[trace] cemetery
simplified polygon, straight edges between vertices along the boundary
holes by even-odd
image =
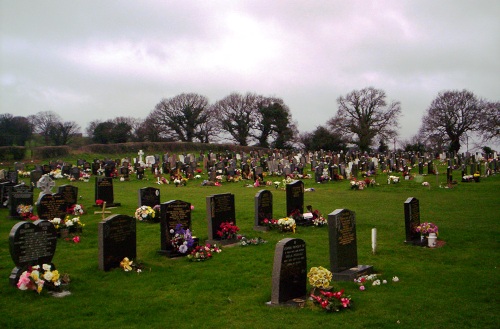
[[[335,325],[356,328],[368,327],[441,328],[491,328],[498,325],[498,282],[500,178],[497,155],[411,154],[394,153],[382,155],[278,152],[197,152],[149,154],[139,150],[136,154],[128,154],[59,160],[55,159],[30,164],[17,171],[7,164],[0,172],[0,229],[1,327],[6,328],[32,327],[34,323],[44,323],[57,328],[65,327],[242,328],[302,328]],[[42,285],[35,278],[38,274],[48,282]]]

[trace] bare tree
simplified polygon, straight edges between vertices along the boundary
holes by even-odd
[[[157,104],[149,117],[154,120],[156,125],[161,128],[164,136],[173,138],[185,142],[193,142],[202,129],[202,125],[206,123],[209,119],[208,110],[208,99],[204,96],[192,93],[186,94],[183,93],[172,98],[162,100]]]
[[[220,123],[221,130],[226,132],[230,135],[232,140],[243,146],[248,146],[251,136],[251,131],[256,123],[257,113],[258,96],[252,93],[248,93],[244,96],[237,93],[233,93],[213,105]]]
[[[499,141],[500,137],[500,102],[485,102],[480,119],[480,130],[479,132],[483,139],[483,142],[494,141]]]
[[[458,152],[459,150],[461,141],[467,136],[467,132],[476,132],[480,127],[480,118],[485,103],[481,101],[471,92],[466,90],[460,91],[448,91],[440,92],[431,104],[422,120],[422,125],[420,129],[420,134],[428,139],[432,139],[437,140],[442,139],[449,142],[448,150]]]
[[[39,134],[43,137],[46,144],[49,145],[50,141],[50,135],[51,131],[56,126],[62,122],[61,117],[53,111],[43,111],[29,117],[33,125],[34,132]]]
[[[330,127],[345,136],[351,142],[358,145],[361,151],[368,151],[376,136],[380,139],[390,139],[397,136],[398,120],[401,113],[400,103],[395,101],[387,104],[385,99],[386,95],[384,91],[370,87],[360,90],[356,90],[349,93],[345,97],[341,96],[336,100],[339,106],[336,115],[327,122]]]

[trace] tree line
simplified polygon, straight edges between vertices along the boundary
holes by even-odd
[[[243,94],[233,93],[211,105],[207,97],[194,93],[183,93],[170,98],[161,99],[144,119],[120,117],[104,121],[94,120],[86,127],[87,143],[101,144],[135,142],[170,142],[174,141],[189,142],[216,143],[228,140],[242,146],[252,145],[261,147],[285,149],[299,146],[308,150],[345,150],[353,145],[361,151],[387,151],[389,143],[397,139],[402,111],[400,101],[387,101],[387,95],[383,90],[370,87],[356,90],[338,98],[336,113],[322,125],[317,126],[313,131],[300,133],[289,108],[281,98],[264,96],[251,93]],[[405,151],[448,150],[457,152],[471,134],[481,137],[483,142],[498,141],[500,133],[500,103],[479,98],[466,89],[440,92],[427,109],[418,132],[414,137],[402,143]],[[28,117],[14,116],[10,114],[0,114],[0,146],[24,145],[36,135],[47,145],[67,145],[73,143],[81,129],[76,122],[62,120],[60,116],[51,111],[44,111]]]

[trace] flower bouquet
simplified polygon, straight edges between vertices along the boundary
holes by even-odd
[[[190,229],[184,229],[181,224],[177,224],[176,228],[169,231],[172,236],[171,243],[174,251],[178,253],[185,254],[194,246],[195,240],[192,235]]]
[[[214,252],[215,253],[220,253],[222,250],[214,244],[207,244],[203,246],[196,246],[190,253],[187,257],[189,260],[195,262],[204,261],[211,258]]]
[[[35,216],[33,216],[33,207],[34,206],[30,205],[19,204],[16,210],[23,220],[27,220],[29,219],[34,220],[39,219]]]
[[[84,209],[82,205],[78,204],[75,204],[69,207],[68,206],[67,212],[68,214],[72,214],[76,216],[79,216],[84,214]]]
[[[278,227],[277,226],[278,220],[274,219],[269,219],[265,218],[264,220],[263,218],[261,225],[264,226],[269,227],[269,229],[273,229]]]
[[[52,270],[52,265],[47,264],[43,264],[42,266],[37,265],[35,266],[30,266],[27,270],[22,273],[18,281],[17,286],[20,290],[33,290],[40,294],[45,286],[49,290],[57,291],[60,290],[61,283],[65,283],[69,282],[69,277],[66,275],[61,278],[60,274],[56,269]]]
[[[314,303],[320,305],[326,312],[336,312],[350,307],[350,297],[343,297],[344,290],[334,292],[332,287],[330,285],[332,278],[332,272],[320,266],[318,267],[312,267],[307,275],[309,280],[309,282],[313,289],[310,296]]]
[[[222,240],[229,240],[236,239],[237,237],[237,232],[240,230],[239,227],[234,224],[234,222],[224,222],[220,224],[220,228],[216,233],[218,237]]]
[[[389,177],[388,175],[388,184],[395,184],[399,183],[399,178],[398,176],[394,176],[390,175]]]
[[[241,237],[240,245],[242,246],[257,245],[266,243],[268,242],[260,237],[249,239],[244,236]]]
[[[149,206],[141,206],[135,211],[135,215],[134,216],[137,220],[142,221],[153,221],[156,216],[156,213],[154,209]]]
[[[142,264],[135,262],[137,263],[135,263],[127,257],[125,257],[120,263],[120,268],[121,268],[126,272],[134,271],[138,273],[138,274],[142,272],[143,267]]]
[[[291,232],[295,233],[296,227],[296,223],[294,219],[290,217],[283,217],[285,218],[280,218],[277,223],[277,226],[281,232]]]
[[[422,235],[425,236],[429,236],[430,233],[435,233],[437,237],[438,233],[438,226],[433,223],[429,222],[425,222],[416,227],[416,232],[418,232]]]

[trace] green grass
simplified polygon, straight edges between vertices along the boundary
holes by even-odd
[[[205,197],[212,194],[230,192],[235,194],[237,224],[246,237],[261,236],[270,242],[264,245],[245,247],[228,247],[206,262],[192,263],[184,259],[169,259],[157,254],[160,244],[159,224],[137,223],[137,255],[147,269],[139,275],[116,270],[104,273],[98,269],[97,225],[102,217],[93,214],[94,183],[76,182],[82,203],[88,212],[80,218],[86,225],[79,244],[59,240],[54,261],[60,271],[69,273],[72,279],[70,287],[71,295],[60,299],[19,290],[8,285],[8,277],[14,265],[9,255],[8,234],[16,221],[7,217],[7,209],[0,209],[0,277],[4,278],[0,290],[0,328],[28,328],[39,327],[62,328],[140,328],[299,328],[322,327],[369,328],[496,328],[499,324],[499,237],[500,175],[481,179],[481,183],[459,183],[451,189],[439,188],[433,175],[424,177],[432,184],[430,190],[413,181],[403,181],[396,185],[386,185],[386,176],[377,176],[380,186],[360,191],[350,191],[348,181],[316,184],[311,180],[304,180],[305,187],[314,187],[317,191],[305,193],[305,202],[326,215],[339,207],[356,211],[359,263],[373,265],[382,278],[389,280],[396,275],[401,281],[361,291],[352,282],[334,282],[335,289],[343,289],[352,297],[353,309],[330,315],[308,303],[303,309],[265,306],[271,297],[271,280],[275,244],[284,237],[297,237],[306,241],[308,267],[319,266],[329,267],[328,228],[300,227],[295,235],[275,232],[253,232],[254,197],[258,189],[244,187],[244,183],[226,183],[219,187],[201,187],[199,181],[190,181],[187,187],[160,185],[162,202],[178,199],[190,202],[195,206],[192,216],[194,233],[203,241],[208,237],[205,215]],[[404,245],[404,202],[410,196],[420,200],[421,221],[434,221],[440,228],[439,238],[447,243],[441,248],[431,249]],[[115,200],[123,205],[111,212],[132,215],[137,207],[138,188],[157,185],[151,180],[123,182],[114,180]],[[275,218],[285,216],[285,192],[272,187]],[[371,230],[374,226],[378,231],[378,253],[371,254]],[[67,180],[57,180],[57,186],[67,184]]]

